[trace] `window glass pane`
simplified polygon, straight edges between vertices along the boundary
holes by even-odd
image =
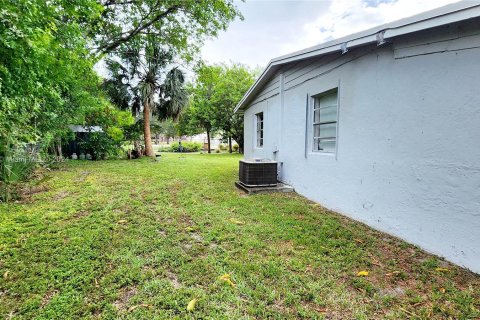
[[[335,140],[324,140],[316,138],[314,138],[314,142],[313,149],[315,151],[327,152],[331,152],[331,153],[335,152],[335,148],[336,142]]]
[[[334,140],[318,140],[318,151],[328,152],[332,153],[335,152],[336,141]]]
[[[264,127],[263,120],[263,112],[256,114],[256,143],[257,147],[262,147],[263,145],[263,131]]]
[[[263,138],[259,138],[258,140],[257,138],[257,147],[262,147],[263,145]]]
[[[319,113],[320,121],[322,122],[333,121],[337,121],[337,107],[336,105],[332,105],[330,106],[326,106],[319,109]]]
[[[325,124],[319,125],[320,130],[320,134],[317,136],[316,137],[324,138],[331,137],[336,137],[336,123],[332,123],[330,124]]]
[[[337,94],[336,92],[331,94],[323,96],[320,97],[320,106],[321,108],[326,106],[337,105]]]

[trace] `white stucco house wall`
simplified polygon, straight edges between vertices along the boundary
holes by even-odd
[[[480,272],[480,1],[457,3],[271,60],[268,66],[238,104],[235,112],[244,113],[245,129],[245,158],[263,158],[279,161],[279,180],[293,186],[297,192],[331,209],[412,243],[476,272]]]

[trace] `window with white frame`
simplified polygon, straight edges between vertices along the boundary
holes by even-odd
[[[255,115],[256,131],[256,144],[257,148],[262,148],[263,146],[264,123],[264,121],[263,112],[261,112]]]
[[[336,147],[337,134],[338,92],[336,89],[335,91],[329,92],[325,94],[321,94],[313,97],[314,102],[313,105],[313,152],[335,153]]]

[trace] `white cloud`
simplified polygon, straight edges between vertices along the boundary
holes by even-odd
[[[421,1],[401,0],[385,2],[379,2],[376,6],[372,6],[370,2],[363,0],[336,0],[332,1],[328,11],[320,15],[314,22],[304,24],[304,36],[300,38],[297,43],[285,44],[291,49],[312,46],[327,41],[338,38],[373,27],[400,19],[433,9],[459,0],[425,0]]]
[[[246,20],[234,22],[226,32],[221,34],[218,39],[208,41],[202,51],[202,57],[210,62],[224,62],[233,61],[240,62],[253,66],[259,65],[264,66],[272,58],[353,33],[439,7],[459,0],[325,0],[323,1],[253,1],[237,4],[244,15]]]

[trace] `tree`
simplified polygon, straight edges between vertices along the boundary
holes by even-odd
[[[218,108],[214,103],[215,87],[219,82],[222,75],[222,66],[213,66],[201,65],[196,71],[197,78],[194,85],[190,89],[192,102],[188,110],[189,128],[200,128],[207,132],[207,137],[208,153],[211,153],[211,134],[216,130],[215,121],[216,112]]]
[[[175,138],[178,132],[178,129],[176,123],[170,119],[169,119],[162,121],[160,125],[161,127],[161,131],[166,138],[167,138],[167,144],[171,143],[170,142],[170,138]]]
[[[124,46],[120,52],[118,57],[114,57],[107,61],[107,65],[110,71],[110,77],[106,85],[112,94],[119,94],[111,100],[116,101],[119,106],[131,109],[133,114],[143,113],[143,131],[145,146],[145,154],[151,157],[155,156],[153,149],[151,135],[151,117],[153,113],[159,120],[176,119],[188,101],[188,96],[184,84],[185,80],[182,71],[176,67],[170,69],[174,56],[170,48],[162,47],[153,36],[149,36],[147,40]]]
[[[235,114],[234,109],[243,96],[254,83],[256,76],[256,72],[249,69],[245,66],[241,64],[234,64],[230,65],[222,65],[222,74],[215,86],[215,93],[211,101],[215,107],[215,125],[223,134],[228,141],[229,147],[229,152],[232,153],[232,138],[237,141],[239,147],[239,151],[243,153],[243,115]]]
[[[92,39],[95,39],[96,47],[96,52],[100,55],[113,52],[119,49],[122,45],[133,41],[144,40],[146,36],[155,36],[163,44],[167,44],[178,53],[187,51],[191,53],[196,51],[206,37],[216,36],[219,30],[225,30],[229,23],[238,16],[243,18],[232,0],[170,0],[166,1],[156,0],[98,0],[98,4],[101,8],[101,13],[96,20],[91,23],[90,31]]]
[[[100,79],[93,70],[94,61],[90,54],[88,38],[85,31],[89,29],[89,21],[96,20],[102,11],[95,0],[84,0],[80,6],[74,2],[65,0],[47,1],[42,0],[20,1],[0,1],[0,141],[35,142],[41,140],[45,142],[58,142],[60,137],[64,136],[69,132],[68,125],[83,122],[86,114],[97,108],[102,107],[106,102],[103,94],[99,87]]]
[[[240,151],[243,151],[243,116],[233,113],[234,108],[255,80],[256,72],[249,69],[245,66],[240,64],[233,64],[231,65],[201,65],[196,71],[197,78],[194,84],[190,90],[192,103],[186,114],[181,126],[183,131],[187,131],[194,132],[200,128],[207,132],[207,136],[210,148],[210,133],[220,131],[229,143],[229,151],[232,152],[232,138],[238,142]]]

